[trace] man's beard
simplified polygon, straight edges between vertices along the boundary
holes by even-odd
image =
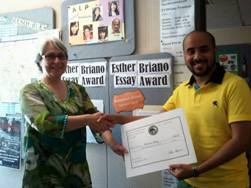
[[[194,66],[195,65],[192,65],[188,66],[189,70],[191,71],[194,76],[201,77],[207,76],[214,68],[215,66],[215,64],[210,65],[208,62],[209,61],[198,61],[192,64],[202,64],[204,65],[202,66],[207,65],[205,70],[204,66],[203,69],[203,71],[197,71],[196,67],[195,69]]]

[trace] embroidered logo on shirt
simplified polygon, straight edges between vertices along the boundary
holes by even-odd
[[[216,100],[212,102],[213,106],[218,108],[218,100],[217,102]]]

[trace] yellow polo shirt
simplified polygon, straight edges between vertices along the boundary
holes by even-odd
[[[189,82],[185,82],[175,89],[172,96],[166,102],[163,107],[165,110],[169,110],[177,108],[183,108],[187,119],[196,154],[198,162],[197,165],[198,165],[209,158],[231,138],[231,129],[229,125],[230,123],[240,121],[251,121],[251,93],[249,88],[245,81],[240,77],[230,73],[222,71],[215,72],[214,77],[222,77],[214,82],[214,79],[199,89],[196,90],[193,85],[195,79],[192,77]],[[189,184],[199,188],[215,188],[219,187],[230,188],[245,188],[248,184],[248,175],[247,160],[244,153],[230,161],[219,166],[202,174],[198,177],[194,178],[190,178],[186,180]]]

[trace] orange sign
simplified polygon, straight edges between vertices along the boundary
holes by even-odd
[[[122,112],[128,112],[138,108],[143,108],[144,104],[144,97],[141,91],[140,90],[136,90],[136,91],[125,92],[121,94],[117,95],[115,95],[114,94],[112,103],[114,108],[117,113]]]

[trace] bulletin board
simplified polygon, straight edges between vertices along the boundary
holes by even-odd
[[[94,58],[112,57],[114,56],[129,55],[133,53],[135,49],[135,42],[134,19],[134,0],[115,0],[120,6],[119,12],[123,14],[118,16],[123,23],[123,27],[121,26],[123,33],[121,36],[121,40],[110,38],[111,40],[104,42],[95,42],[91,43],[79,42],[75,42],[70,40],[71,33],[70,32],[70,21],[75,19],[71,18],[77,15],[70,15],[69,9],[76,5],[75,11],[78,9],[79,13],[78,17],[81,18],[86,17],[86,13],[87,11],[91,13],[95,5],[92,5],[93,2],[100,2],[101,11],[103,11],[103,19],[107,19],[108,23],[112,18],[112,16],[108,16],[108,7],[112,1],[110,0],[95,1],[85,0],[69,0],[67,1],[63,1],[61,6],[62,18],[62,39],[68,50],[69,60],[76,60]],[[82,27],[82,32],[84,30]],[[80,15],[85,14],[82,16]],[[80,26],[83,27],[83,25]]]
[[[117,112],[113,105],[113,97],[122,93],[131,92],[135,92],[135,96],[140,93],[143,95],[143,105],[153,105],[151,106],[163,105],[164,103],[172,93],[174,87],[173,82],[173,56],[168,53],[156,53],[158,54],[137,55],[114,57],[108,61],[103,58],[69,61],[66,72],[62,77],[64,79],[73,81],[84,86],[91,100],[97,100],[101,103],[102,109],[98,111],[103,111],[106,113],[118,113],[131,115],[133,111],[122,112]],[[120,143],[120,126],[118,126],[113,129],[113,135]],[[88,143],[92,142],[89,138]],[[142,96],[140,100],[142,102]]]
[[[21,11],[8,13],[0,14],[0,38],[17,36],[20,35],[25,35],[32,34],[44,31],[53,29],[55,26],[55,14],[53,9],[49,7],[43,7],[43,8]]]
[[[171,96],[174,88],[173,81],[173,61],[174,59],[172,55],[168,53],[158,53],[156,54],[136,55],[128,56],[114,57],[110,59],[109,66],[110,64],[109,73],[109,94],[110,108],[109,113],[117,113],[114,108],[112,104],[114,96],[122,94],[126,92],[141,92],[144,97],[144,105],[163,105],[167,99]],[[113,129],[113,136],[119,143],[121,140],[120,126],[118,126]],[[118,71],[118,66],[124,73],[113,74],[111,65],[115,63],[119,63],[117,67],[113,71]],[[124,68],[127,66],[119,66],[123,64],[123,65],[130,64],[135,64],[135,71],[128,67],[128,69]],[[119,112],[120,114],[127,115],[132,115],[132,112]],[[129,81],[131,77],[135,77],[139,80],[134,82]],[[143,64],[141,74],[138,68],[141,66],[138,64]],[[160,61],[163,66],[158,66]],[[168,67],[164,66],[168,63]],[[117,84],[115,83],[117,79]],[[149,82],[146,81],[153,80]],[[114,77],[118,76],[118,78]]]
[[[19,101],[19,94],[22,87],[36,79],[40,78],[41,74],[34,62],[39,46],[39,42],[42,38],[50,36],[59,37],[59,30],[51,30],[55,27],[54,20],[55,18],[53,9],[48,7],[35,9],[1,14],[0,15],[0,56],[1,62],[0,66],[1,78],[0,82],[1,86],[0,97],[0,166],[16,169],[20,169],[21,165],[21,160],[24,156],[24,154],[21,146],[24,132],[24,124]]]
[[[1,87],[0,94],[0,166],[18,169],[20,168],[20,162],[24,154],[22,152],[21,148],[22,136],[24,132],[24,122],[22,117],[20,105],[19,100],[19,96],[21,88],[25,85],[41,77],[41,74],[38,69],[34,61],[36,59],[36,55],[38,51],[39,43],[42,38],[50,36],[59,37],[59,30],[50,30],[40,33],[3,38],[0,43],[0,55],[1,61],[0,68],[1,76],[0,83]]]
[[[34,48],[37,38],[31,38],[27,37],[26,40],[16,40],[1,42],[0,45],[1,49],[0,53],[1,61],[2,61],[0,65],[1,76],[0,85],[1,83],[0,100],[0,133],[1,131],[0,142],[0,166],[18,169],[20,168],[21,154],[21,132],[23,132],[23,124],[19,102],[19,94],[20,90],[25,84],[29,83],[33,78],[37,78],[39,74],[35,65],[34,60],[36,52],[35,53],[36,48]]]
[[[246,79],[246,80],[251,88],[251,54],[250,56],[251,50],[251,46],[248,44],[232,44],[228,45],[219,45],[217,46],[216,57],[216,61],[224,67],[226,71],[230,71],[231,72],[239,75]]]
[[[219,64],[223,66],[225,70],[231,72],[235,74],[240,74],[242,70],[241,69],[242,67],[240,63],[240,53],[239,49],[234,49],[234,50],[229,49],[221,50],[217,49],[216,54],[217,62],[219,62]]]

